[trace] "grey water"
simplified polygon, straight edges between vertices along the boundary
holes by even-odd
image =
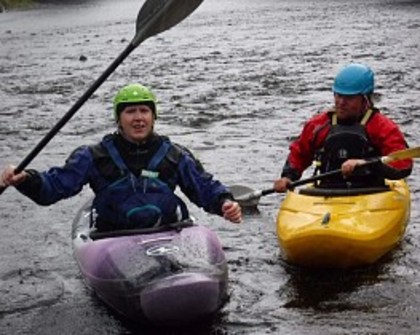
[[[157,131],[190,148],[209,171],[228,185],[245,185],[255,189],[269,188],[280,173],[291,140],[297,136],[304,121],[313,114],[332,104],[331,82],[340,66],[353,61],[366,63],[376,71],[378,105],[384,113],[399,123],[411,146],[419,145],[420,85],[419,51],[420,33],[420,1],[408,0],[206,0],[192,15],[168,31],[144,41],[109,78],[28,167],[42,170],[63,163],[72,150],[80,145],[94,143],[116,128],[112,120],[112,98],[118,88],[129,82],[141,82],[153,88],[160,102]],[[382,334],[417,334],[420,324],[420,214],[418,209],[420,174],[417,164],[408,180],[412,194],[411,218],[403,242],[386,257],[370,267],[345,271],[310,271],[288,265],[282,258],[276,235],[275,220],[283,195],[270,195],[261,199],[258,213],[248,213],[240,226],[230,224],[191,205],[191,211],[201,224],[211,227],[223,242],[229,266],[229,300],[216,317],[206,323],[178,329],[146,328],[127,322],[108,309],[86,289],[73,258],[70,234],[72,220],[77,210],[92,193],[87,189],[77,196],[48,207],[37,206],[13,189],[7,189],[0,197],[0,334]],[[135,23],[142,1],[97,1],[45,2],[41,7],[23,11],[11,11],[0,14],[0,166],[19,163],[128,44],[135,34]]]

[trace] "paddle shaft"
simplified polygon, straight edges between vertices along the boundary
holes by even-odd
[[[21,173],[41,151],[92,95],[140,43],[149,37],[168,29],[182,20],[198,7],[202,0],[185,0],[183,1],[171,0],[156,2],[153,0],[148,0],[143,6],[140,11],[137,19],[136,34],[133,39],[123,51],[77,101],[61,119],[57,123],[42,139],[15,169],[15,174]],[[0,187],[0,195],[2,194],[7,187]]]
[[[420,147],[414,147],[397,151],[388,155],[384,156],[371,160],[367,161],[361,165],[356,166],[356,169],[362,169],[366,167],[380,163],[385,164],[406,159],[420,158]],[[336,176],[342,173],[342,169],[337,169],[331,171],[308,178],[296,181],[290,184],[289,189],[306,184],[320,180],[325,179],[329,177]]]
[[[341,173],[341,170],[337,169],[329,172],[318,175],[312,177],[299,180],[296,181],[291,183],[288,187],[288,189],[292,189],[298,186],[304,185],[310,183],[327,178],[333,176],[335,176]],[[241,197],[240,200],[243,201],[254,199],[263,196],[271,194],[276,193],[276,191],[273,187],[269,189],[265,189],[260,191],[253,192],[247,196]]]
[[[74,115],[81,107],[92,95],[101,85],[115,70],[128,56],[135,48],[135,47],[131,42],[124,50],[111,64],[102,74],[88,89],[69,110],[45,136],[41,140],[33,149],[22,161],[15,169],[15,174],[22,172],[30,163],[42,150],[62,128]],[[0,195],[4,192],[7,187],[0,187]]]
[[[311,183],[331,177],[336,176],[342,173],[341,169],[337,169],[328,172],[317,175],[307,178],[295,181],[288,185],[288,189],[292,189],[299,186]],[[376,164],[380,161],[385,162],[389,162],[394,161],[399,159],[403,159],[407,158],[407,155],[402,155],[398,152],[393,156],[385,156],[380,159],[369,161],[364,164],[360,166],[360,168]],[[238,200],[242,201],[246,201],[258,198],[262,196],[271,194],[277,192],[273,187],[269,189],[265,189],[260,191],[256,191],[245,196],[239,198]],[[415,153],[412,150],[411,153]],[[410,148],[406,150],[411,150]]]
[[[16,174],[24,170],[29,164],[84,104],[92,95],[115,70],[142,41],[167,29],[179,22],[195,9],[203,0],[185,0],[180,3],[174,0],[161,1],[157,5],[153,0],[149,0],[143,6],[140,11],[137,19],[136,34],[133,39],[123,51],[108,67],[102,74],[88,89],[69,110],[22,161],[15,170]],[[177,11],[175,11],[174,5],[177,5]],[[168,13],[173,13],[171,17]]]
[[[101,85],[115,70],[132,51],[136,47],[130,43],[127,47],[113,62],[92,85],[88,89],[69,110],[57,123],[42,139],[15,169],[15,173],[17,174],[23,171],[29,164],[41,151],[61,129],[74,115],[81,107],[92,95]]]

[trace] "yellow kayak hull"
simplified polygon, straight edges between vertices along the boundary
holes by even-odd
[[[410,214],[410,207],[411,201],[409,188],[404,180],[388,181],[389,190],[378,193],[353,195],[313,195],[301,194],[296,191],[288,191],[280,208],[277,218],[277,232],[279,243],[285,258],[289,263],[308,267],[331,268],[346,268],[363,266],[374,263],[397,245],[403,238]]]

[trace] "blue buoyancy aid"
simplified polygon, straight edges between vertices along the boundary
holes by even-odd
[[[160,225],[164,225],[188,218],[188,211],[186,206],[182,199],[177,196],[167,183],[159,179],[159,165],[164,159],[171,147],[170,141],[163,141],[160,147],[150,161],[146,169],[142,170],[141,175],[137,177],[128,169],[121,156],[114,144],[112,138],[106,138],[101,142],[108,152],[112,160],[121,172],[121,178],[102,187],[96,194],[93,206],[98,216],[98,228],[100,228],[101,222],[106,222],[105,227],[116,229],[127,229],[153,227]]]

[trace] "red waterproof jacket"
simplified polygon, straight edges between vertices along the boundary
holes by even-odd
[[[311,118],[305,125],[298,139],[293,142],[290,146],[290,152],[282,172],[282,177],[287,177],[292,180],[296,180],[300,178],[304,170],[310,166],[314,159],[315,153],[322,148],[331,126],[331,119],[332,111],[325,111]],[[407,148],[407,144],[402,133],[396,123],[391,120],[379,112],[379,110],[376,110],[366,123],[365,130],[368,137],[373,147],[383,156],[387,155],[396,151],[402,150]],[[407,177],[411,172],[413,164],[411,159],[392,162],[386,170],[385,177],[391,179],[398,179]]]

